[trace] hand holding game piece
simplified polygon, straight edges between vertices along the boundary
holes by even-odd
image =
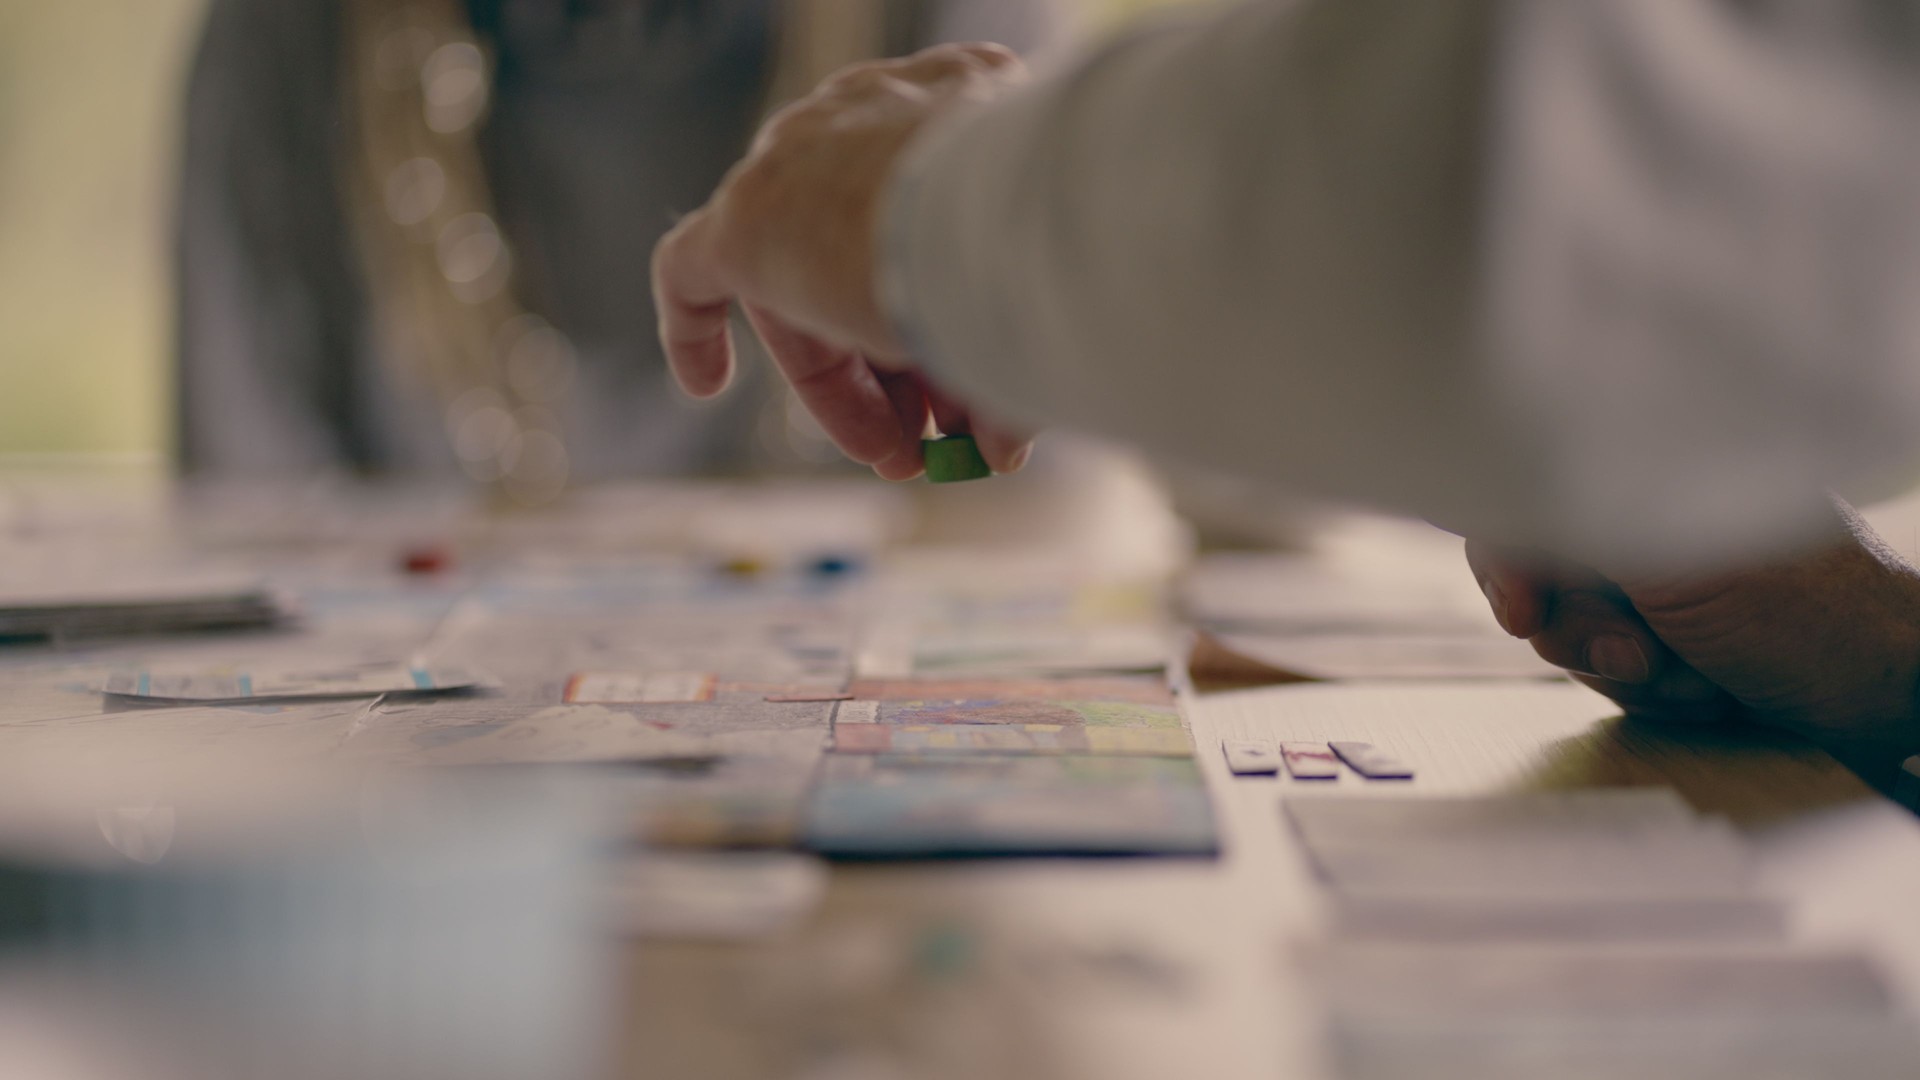
[[[953,483],[985,478],[992,475],[992,470],[983,457],[975,439],[967,435],[952,435],[934,439],[923,440],[922,447],[927,479],[933,483]]]
[[[665,355],[683,389],[698,398],[719,394],[730,382],[735,358],[727,323],[736,300],[801,400],[843,452],[889,479],[908,479],[922,472],[921,438],[930,415],[947,434],[971,434],[993,471],[1012,472],[1025,461],[1028,439],[979,421],[935,391],[917,371],[880,307],[876,263],[881,206],[894,165],[913,138],[927,123],[963,104],[988,100],[1023,78],[1024,68],[1011,51],[993,45],[955,45],[928,49],[905,59],[855,65],[826,80],[814,93],[775,114],[705,206],[686,216],[654,251],[654,291]]]

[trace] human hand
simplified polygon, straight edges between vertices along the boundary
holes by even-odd
[[[1467,558],[1503,629],[1530,642],[1541,656],[1618,703],[1629,716],[1674,721],[1742,719],[1794,731],[1825,747],[1872,782],[1886,786],[1901,757],[1920,749],[1920,724],[1914,708],[1920,684],[1920,573],[1883,543],[1850,507],[1837,501],[1830,531],[1818,546],[1770,564],[1693,577],[1599,572],[1534,552],[1468,541]]]
[[[1028,439],[981,422],[914,372],[878,301],[875,263],[878,223],[887,184],[902,151],[927,122],[963,103],[990,99],[1024,76],[1024,68],[1012,52],[991,44],[934,47],[906,59],[854,65],[827,80],[814,93],[773,115],[706,205],[685,218],[655,247],[653,286],[665,355],[683,389],[700,398],[719,394],[731,380],[735,356],[728,328],[729,307],[737,300],[793,390],[843,452],[889,479],[907,479],[921,472],[920,442],[929,414],[944,433],[970,432],[995,471],[1012,471],[1025,462]]]

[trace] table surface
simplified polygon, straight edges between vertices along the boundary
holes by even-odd
[[[794,930],[751,943],[656,941],[623,944],[619,1071],[626,1075],[730,1077],[842,1076],[1305,1077],[1325,1076],[1320,1006],[1295,954],[1323,934],[1322,898],[1280,808],[1298,782],[1228,774],[1218,745],[1224,737],[1361,738],[1390,748],[1420,772],[1405,794],[1469,794],[1645,783],[1673,785],[1698,809],[1727,815],[1754,844],[1762,891],[1791,901],[1793,941],[1863,947],[1880,963],[1907,1013],[1920,1016],[1920,820],[1871,793],[1822,754],[1761,735],[1649,729],[1620,721],[1607,701],[1566,681],[1396,681],[1305,684],[1182,694],[1183,707],[1216,808],[1223,846],[1219,858],[986,861],[835,866],[821,907]],[[1330,531],[1310,556],[1427,581],[1452,575],[1458,544],[1425,530],[1373,524]],[[60,537],[112,535],[133,510],[76,499],[60,508]],[[275,566],[304,565],[309,573],[362,573],[365,547],[277,552]],[[932,935],[956,944],[965,961],[934,977],[902,961]],[[1870,515],[1897,548],[1920,536],[1914,506],[1899,504]],[[1329,796],[1390,790],[1348,775]],[[398,581],[381,568],[378,587],[431,593],[437,586]],[[44,650],[0,657],[0,691],[11,665],[50,655]],[[24,536],[16,493],[11,543]]]

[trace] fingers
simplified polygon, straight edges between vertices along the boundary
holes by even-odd
[[[1529,640],[1540,657],[1575,674],[1576,679],[1619,703],[1630,715],[1667,720],[1718,718],[1734,705],[1733,699],[1719,686],[1685,662],[1653,632],[1625,598],[1615,592],[1578,588],[1557,590],[1551,594],[1551,610],[1543,628]]]
[[[842,452],[858,463],[873,465],[890,461],[909,451],[917,455],[918,429],[909,436],[902,429],[899,409],[892,394],[868,362],[856,352],[833,347],[795,329],[758,306],[746,305],[747,317],[800,400]]]
[[[910,372],[882,372],[877,375],[893,403],[897,422],[903,437],[902,445],[889,457],[874,464],[874,470],[881,478],[893,481],[911,480],[925,471],[920,436],[926,426],[930,408],[925,385],[918,375]]]
[[[973,417],[970,410],[934,387],[928,387],[927,392],[936,425],[942,434],[972,434],[985,462],[995,473],[1012,473],[1023,467],[1031,453],[1032,435],[1016,431]]]
[[[1004,45],[988,42],[957,43],[954,47],[988,67],[997,70],[1024,68],[1024,63],[1017,53]]]
[[[1544,628],[1551,589],[1550,578],[1537,568],[1533,560],[1517,549],[1503,547],[1470,539],[1466,542],[1465,551],[1469,566],[1487,599],[1497,622],[1510,635],[1523,639],[1532,637]]]
[[[901,90],[909,86],[929,88],[942,84],[958,83],[975,76],[1017,77],[1025,72],[1025,65],[1018,55],[1003,46],[987,43],[939,44],[904,58],[866,61],[847,66],[826,77],[815,92],[826,97],[859,97],[886,88]]]
[[[973,426],[969,411],[964,405],[946,394],[937,387],[928,385],[926,390],[934,423],[939,432],[944,435],[971,434]]]
[[[653,254],[652,281],[660,338],[670,370],[681,387],[694,398],[712,397],[725,389],[732,377],[735,358],[728,327],[731,292],[721,280],[711,252],[711,217],[703,210],[686,217],[658,243]]]
[[[975,421],[973,427],[973,434],[982,457],[996,473],[1012,473],[1023,467],[1030,455],[1032,444],[1031,437],[1022,433],[1011,432]]]
[[[1528,639],[1542,658],[1560,667],[1630,685],[1649,684],[1672,655],[1630,607],[1609,596],[1585,590],[1564,590],[1553,595],[1551,613],[1542,629]]]
[[[1686,663],[1657,636],[1619,588],[1592,571],[1527,550],[1467,540],[1467,561],[1504,630],[1529,641],[1541,658],[1572,673],[1580,681],[1610,697],[1635,715],[1695,715],[1728,697],[1717,685]]]
[[[927,48],[893,64],[893,69],[904,77],[920,80],[960,76],[981,72],[1016,73],[1024,70],[1025,66],[1019,55],[1004,46],[992,43],[972,42],[939,45]]]

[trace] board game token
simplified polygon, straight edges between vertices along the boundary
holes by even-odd
[[[941,438],[922,440],[926,477],[930,483],[952,483],[985,478],[992,475],[992,471],[983,458],[973,437],[969,435],[954,435]]]

